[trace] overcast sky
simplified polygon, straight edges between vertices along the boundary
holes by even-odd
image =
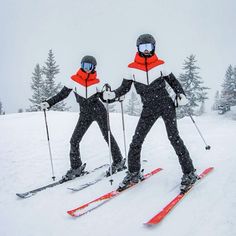
[[[103,83],[108,82],[115,88],[121,83],[123,74],[128,64],[134,57],[136,50],[135,43],[138,36],[143,33],[151,33],[157,40],[157,53],[160,58],[165,60],[170,71],[177,76],[181,71],[184,60],[191,54],[196,55],[201,76],[206,86],[211,87],[210,98],[222,84],[226,69],[231,64],[236,67],[236,0],[230,0],[144,0],[21,0],[0,0],[0,27],[1,31],[0,42],[0,98],[7,113],[17,112],[19,108],[28,108],[30,104],[28,100],[32,95],[30,87],[31,77],[36,63],[43,65],[46,60],[49,49],[53,50],[57,63],[60,67],[60,73],[57,78],[58,82],[66,83],[70,76],[77,71],[82,57],[87,54],[95,55],[98,62],[98,74]]]

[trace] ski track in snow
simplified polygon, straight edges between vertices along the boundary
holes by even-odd
[[[147,228],[143,224],[166,205],[178,192],[178,187],[174,188],[180,181],[182,174],[177,158],[168,140],[162,119],[158,120],[149,133],[143,145],[142,156],[148,162],[141,162],[146,172],[158,167],[163,167],[162,171],[142,184],[129,190],[91,213],[75,219],[67,215],[66,211],[72,209],[116,188],[124,176],[124,172],[114,176],[114,182],[112,187],[107,179],[79,192],[72,192],[66,188],[73,187],[93,180],[100,173],[95,173],[42,192],[28,199],[20,199],[16,197],[15,192],[24,192],[52,182],[51,171],[43,113],[25,113],[0,116],[0,128],[1,132],[0,147],[1,174],[0,183],[0,217],[1,223],[0,236],[47,236],[66,235],[70,234],[85,236],[99,235],[104,236],[133,235],[138,236],[155,235],[170,236],[174,235],[191,236],[207,235],[209,236],[236,235],[235,221],[236,217],[236,181],[235,172],[236,160],[235,155],[236,121],[226,116],[220,116],[214,113],[206,114],[200,117],[193,117],[212,149],[206,152],[205,147],[190,118],[187,117],[178,121],[178,125],[181,137],[189,150],[195,166],[199,172],[210,166],[215,166],[214,171],[186,196],[184,200],[169,214],[165,220],[155,227]],[[69,169],[69,141],[78,118],[78,114],[69,112],[50,112],[48,114],[48,122],[55,174],[58,180]],[[92,169],[109,161],[108,149],[97,124],[93,123],[81,142],[81,154],[83,162],[87,163],[87,169]],[[121,114],[111,114],[111,125],[112,131],[123,153],[124,153]],[[137,123],[138,118],[125,115],[128,148]]]

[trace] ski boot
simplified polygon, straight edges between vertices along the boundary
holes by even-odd
[[[86,163],[77,168],[76,169],[72,169],[72,168],[67,171],[66,175],[65,175],[61,178],[65,181],[71,180],[84,174],[84,170],[86,165]]]
[[[143,173],[143,169],[140,173],[140,171],[131,173],[130,171],[127,171],[127,174],[121,183],[120,183],[118,188],[117,191],[122,191],[131,186],[132,185],[137,184],[139,182],[144,180],[144,177],[142,171]]]
[[[117,172],[119,172],[128,168],[126,166],[125,164],[126,160],[125,158],[120,161],[121,162],[115,163],[113,162],[111,166],[106,172],[106,177],[108,177],[112,174],[111,173],[113,174]]]
[[[196,170],[193,171],[187,174],[184,174],[181,180],[181,183],[180,190],[182,194],[186,193],[194,184],[199,178],[195,173]]]

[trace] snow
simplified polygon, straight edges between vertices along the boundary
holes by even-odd
[[[30,190],[52,182],[52,177],[43,113],[25,113],[0,116],[0,128],[1,132],[0,147],[1,172],[0,185],[0,236],[41,236],[72,235],[91,236],[95,235],[108,236],[128,235],[143,236],[155,235],[170,236],[174,235],[191,236],[207,235],[209,236],[236,235],[235,221],[236,217],[236,185],[235,168],[236,164],[235,151],[236,121],[225,115],[220,116],[215,113],[206,114],[200,117],[194,117],[207,142],[212,147],[210,151],[205,150],[205,146],[191,120],[187,117],[178,121],[181,136],[189,150],[198,173],[211,165],[216,169],[205,179],[170,213],[166,219],[157,226],[148,229],[143,224],[161,209],[176,195],[182,174],[175,154],[168,140],[162,119],[158,120],[148,135],[143,146],[142,153],[142,165],[146,173],[157,167],[162,167],[163,171],[152,177],[142,184],[130,190],[86,215],[79,218],[72,218],[66,212],[116,188],[126,173],[119,173],[113,177],[115,183],[111,186],[109,180],[102,181],[93,186],[76,193],[71,192],[67,187],[74,187],[92,180],[99,176],[98,172],[44,191],[28,199],[19,199],[14,193]],[[78,118],[78,114],[69,112],[55,112],[51,111],[47,113],[55,174],[58,180],[69,169],[69,140]],[[88,170],[109,162],[108,148],[101,134],[97,124],[93,123],[81,142],[81,153],[83,161],[87,163]],[[113,113],[111,117],[111,128],[123,153],[123,139],[121,115]],[[127,143],[130,143],[138,118],[125,115]]]
[[[226,111],[225,116],[234,120],[236,120],[236,106],[231,106],[230,109],[231,110],[227,112]]]

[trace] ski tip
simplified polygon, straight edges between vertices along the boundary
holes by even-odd
[[[162,168],[158,168],[156,169],[149,173],[152,175],[157,173],[163,170]]]
[[[76,217],[75,211],[73,210],[69,210],[71,211],[67,211],[68,214],[73,217]]]
[[[215,169],[213,168],[215,167],[210,167],[208,168],[209,172]]]
[[[17,196],[21,198],[25,198],[24,197],[22,194],[18,193],[16,193],[16,197]]]
[[[150,227],[152,227],[156,225],[158,225],[153,223],[147,222],[142,224],[146,227],[152,228]]]
[[[199,175],[200,178],[203,176],[201,175],[205,175],[214,170],[214,167],[210,167],[206,169],[205,169],[202,174]]]
[[[213,167],[209,167],[205,170],[213,170],[215,168]]]
[[[28,196],[28,194],[20,193],[16,193],[16,196],[20,198],[27,198]]]
[[[20,198],[24,199],[29,197],[33,195],[34,194],[30,194],[26,193],[28,194],[16,193],[16,197],[17,196]]]
[[[76,191],[75,188],[71,187],[67,187],[67,189],[72,191]]]

